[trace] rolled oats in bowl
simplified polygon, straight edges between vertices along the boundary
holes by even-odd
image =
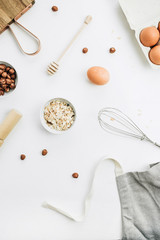
[[[75,119],[75,110],[72,104],[68,101],[64,99],[60,98],[56,98],[51,100],[46,103],[43,109],[43,118],[42,125],[49,131],[53,133],[60,133],[66,131],[70,129],[74,123]]]

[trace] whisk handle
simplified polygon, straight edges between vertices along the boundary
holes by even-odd
[[[144,134],[142,141],[144,139],[148,141],[156,146],[160,148],[160,144],[157,143],[153,141],[145,135]]]
[[[154,145],[158,147],[160,147],[160,144],[159,144],[155,142]]]

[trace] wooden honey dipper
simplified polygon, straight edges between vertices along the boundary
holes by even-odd
[[[66,53],[70,48],[75,41],[78,37],[80,34],[89,23],[91,22],[92,18],[91,16],[87,16],[82,26],[75,36],[74,36],[72,40],[65,49],[56,62],[53,62],[48,66],[47,71],[49,75],[52,75],[56,73],[59,68],[59,63]]]

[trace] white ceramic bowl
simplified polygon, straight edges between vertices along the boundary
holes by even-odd
[[[76,112],[74,107],[68,100],[61,98],[54,98],[52,99],[45,103],[45,104],[41,109],[40,114],[40,118],[42,126],[49,132],[55,134],[62,134],[67,132],[72,129],[73,126],[75,122],[76,118]],[[46,120],[44,118],[44,110],[45,108],[50,102],[58,100],[66,103],[70,105],[74,112],[75,116],[74,121],[72,125],[69,129],[63,131],[59,131],[51,128],[47,125]]]
[[[9,92],[5,92],[4,95],[1,95],[0,98],[6,98],[4,97],[10,96],[11,93],[12,95],[13,91],[14,93],[17,87],[18,81],[18,77],[16,69],[10,64],[6,62],[2,61],[0,61],[0,64],[4,64],[9,67],[13,68],[15,71],[16,76],[15,81],[15,85],[17,86],[13,89],[9,89],[11,90]]]

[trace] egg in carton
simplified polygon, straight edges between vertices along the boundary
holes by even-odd
[[[160,19],[160,0],[119,0],[120,5],[126,17],[131,29],[135,31],[135,36],[147,60],[151,66],[151,67],[156,68],[160,68],[160,44],[159,46],[160,33],[158,29],[160,27],[159,23]],[[143,29],[145,29],[145,31],[146,35],[150,35],[150,39],[151,37],[154,43],[154,37],[156,40],[157,36],[156,30],[157,32],[158,30],[158,38],[156,41],[157,43],[149,47],[143,45],[142,42],[142,37],[146,38],[145,37],[145,34],[141,34]],[[153,64],[154,60],[151,61],[152,55],[156,59],[158,64]],[[154,46],[157,45],[156,47]]]

